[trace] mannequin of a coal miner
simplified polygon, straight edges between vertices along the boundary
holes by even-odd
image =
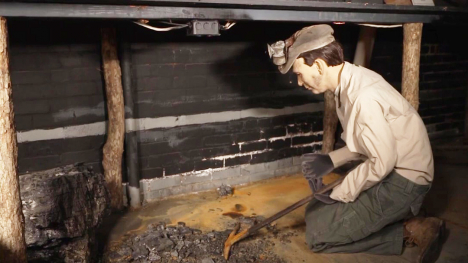
[[[405,245],[416,245],[421,249],[417,262],[434,262],[440,250],[444,222],[437,218],[414,217],[418,214],[424,197],[430,188],[434,174],[432,153],[426,129],[416,110],[388,83],[378,74],[365,68],[344,62],[342,49],[333,36],[333,29],[327,25],[317,25],[301,29],[285,42],[279,41],[268,48],[281,73],[285,74],[291,69],[297,76],[298,84],[318,95],[330,89],[335,95],[336,109],[343,131],[341,138],[347,143],[345,147],[327,154],[312,153],[303,155],[303,171],[312,189],[322,185],[321,178],[337,167],[351,160],[362,158],[363,162],[347,174],[343,182],[326,195],[316,196],[319,201],[313,201],[307,206],[305,215],[306,227],[306,240],[312,251],[326,253],[365,253],[393,255],[400,255]],[[277,53],[272,49],[280,50],[282,45],[285,56]]]

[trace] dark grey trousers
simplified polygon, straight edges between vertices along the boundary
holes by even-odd
[[[330,205],[315,201],[309,203],[305,211],[306,233],[306,240],[310,249],[315,252],[332,253],[356,253],[361,252],[384,255],[401,254],[403,245],[403,219],[412,213],[417,215],[424,198],[430,187],[429,185],[423,186],[412,182],[393,171],[381,182],[360,194],[358,198],[352,203],[344,203],[340,202]]]

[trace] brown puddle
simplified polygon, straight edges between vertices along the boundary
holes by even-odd
[[[226,216],[228,216],[234,219],[243,216],[243,214],[242,213],[234,212],[226,212],[221,215]]]
[[[247,210],[247,208],[241,204],[235,204],[234,210],[238,212],[242,212]]]

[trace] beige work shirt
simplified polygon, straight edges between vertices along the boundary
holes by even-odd
[[[368,157],[365,161],[348,174],[341,185],[335,187],[330,196],[333,199],[344,202],[353,202],[361,192],[370,188],[379,182],[394,169],[402,176],[420,185],[426,185],[432,182],[434,173],[432,152],[426,129],[422,120],[417,112],[402,95],[378,74],[368,69],[345,62],[341,75],[340,83],[335,91],[335,98],[337,114],[343,128],[342,139],[346,142],[347,148],[329,153],[335,166],[349,159],[357,158],[362,155]]]

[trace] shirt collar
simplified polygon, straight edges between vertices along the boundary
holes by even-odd
[[[335,97],[337,98],[337,102],[340,103],[340,96],[341,92],[346,85],[344,83],[348,82],[347,81],[347,75],[351,64],[345,61],[344,64],[343,68],[341,72],[340,78],[340,82],[335,90]],[[342,105],[338,105],[338,109],[340,106]]]

